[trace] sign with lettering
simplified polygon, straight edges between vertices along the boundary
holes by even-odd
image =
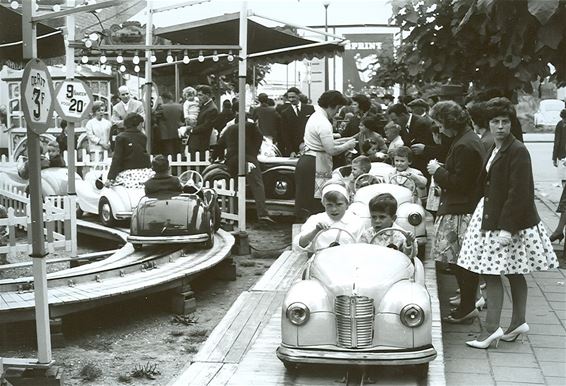
[[[78,122],[87,116],[91,109],[93,101],[93,97],[90,89],[85,83],[79,80],[65,80],[60,84],[55,93],[56,97],[55,106],[57,113],[67,121]]]
[[[347,95],[358,93],[368,86],[384,58],[394,58],[394,37],[393,33],[369,33],[365,34],[343,34],[351,42],[346,45],[343,56],[343,89]]]
[[[24,70],[21,87],[22,89],[22,96],[23,112],[28,126],[37,134],[44,133],[48,128],[48,124],[53,113],[53,106],[52,99],[54,94],[52,81],[47,66],[39,59],[31,59],[27,64]]]

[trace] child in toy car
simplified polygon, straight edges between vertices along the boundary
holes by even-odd
[[[409,231],[407,238],[402,232],[390,232],[381,234],[376,237],[377,233],[383,229],[390,228],[403,229],[395,223],[397,208],[397,202],[393,195],[386,193],[382,193],[372,198],[369,203],[369,209],[371,217],[371,227],[364,231],[360,238],[360,242],[384,246],[396,249],[410,256],[414,254],[415,248],[412,246],[415,240],[414,236]]]
[[[322,203],[325,208],[325,212],[310,216],[301,228],[297,244],[302,251],[314,252],[314,248],[312,242],[320,231],[333,227],[342,229],[351,234],[355,241],[358,240],[363,230],[363,221],[352,213],[347,210],[349,202],[349,194],[347,188],[342,184],[335,181],[331,181],[324,186],[322,190]]]
[[[145,189],[145,195],[149,197],[160,197],[166,195],[172,196],[181,193],[183,189],[178,177],[170,175],[169,161],[164,155],[156,155],[151,163],[152,169],[156,174],[144,183]]]
[[[390,178],[394,175],[399,175],[404,176],[412,180],[416,186],[418,195],[420,199],[426,198],[426,191],[427,179],[420,170],[410,167],[412,160],[412,156],[413,154],[410,148],[405,146],[401,146],[394,151],[393,155],[395,171],[389,176]]]

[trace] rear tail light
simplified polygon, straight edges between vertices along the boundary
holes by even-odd
[[[422,222],[422,215],[419,213],[413,213],[408,216],[408,222],[413,226],[417,226],[421,224]]]

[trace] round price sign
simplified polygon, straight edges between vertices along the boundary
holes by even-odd
[[[31,59],[25,67],[22,79],[22,101],[24,117],[31,130],[37,134],[43,133],[47,130],[49,121],[53,113],[53,106],[52,99],[54,94],[52,81],[47,67],[40,59]]]
[[[55,93],[56,97],[55,109],[59,115],[68,121],[77,122],[86,117],[91,110],[93,99],[92,93],[87,85],[83,82],[79,80],[65,80],[60,84]]]

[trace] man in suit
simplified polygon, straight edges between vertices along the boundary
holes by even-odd
[[[179,153],[181,149],[181,140],[178,134],[178,128],[184,125],[183,108],[181,104],[175,103],[172,94],[168,92],[166,92],[161,95],[163,103],[158,106],[155,114],[156,120],[155,132],[153,148],[159,153],[166,155],[175,155]]]
[[[435,146],[432,135],[432,124],[431,122],[409,112],[406,106],[400,103],[396,103],[388,107],[387,112],[390,120],[398,124],[402,129],[400,134],[405,146],[409,146],[413,150],[414,156],[412,166],[421,171],[425,175],[429,175],[426,167],[429,160],[429,156],[425,155],[424,151],[415,151],[412,145],[421,144],[425,146]]]
[[[260,93],[257,98],[261,105],[253,109],[252,118],[259,128],[263,136],[271,139],[273,143],[277,143],[278,139],[280,120],[280,115],[273,106],[269,106],[269,100],[268,95],[264,93]]]
[[[200,110],[197,119],[196,126],[191,130],[188,143],[188,151],[192,154],[199,152],[201,156],[200,158],[204,160],[204,153],[208,148],[209,150],[211,133],[214,127],[215,122],[218,115],[219,114],[218,109],[212,99],[212,87],[205,85],[197,86],[197,96],[199,100]]]
[[[113,107],[111,119],[112,124],[117,126],[119,128],[123,130],[124,126],[123,122],[126,116],[130,113],[136,113],[144,117],[144,112],[143,103],[134,99],[130,97],[130,94],[127,86],[123,85],[118,88],[119,93],[120,101],[115,105]]]
[[[280,112],[281,118],[280,134],[279,137],[280,149],[283,155],[288,156],[294,156],[300,151],[300,146],[303,142],[304,132],[306,124],[309,118],[314,112],[314,106],[301,103],[299,98],[301,94],[300,90],[294,86],[287,90],[287,98],[291,105]]]

